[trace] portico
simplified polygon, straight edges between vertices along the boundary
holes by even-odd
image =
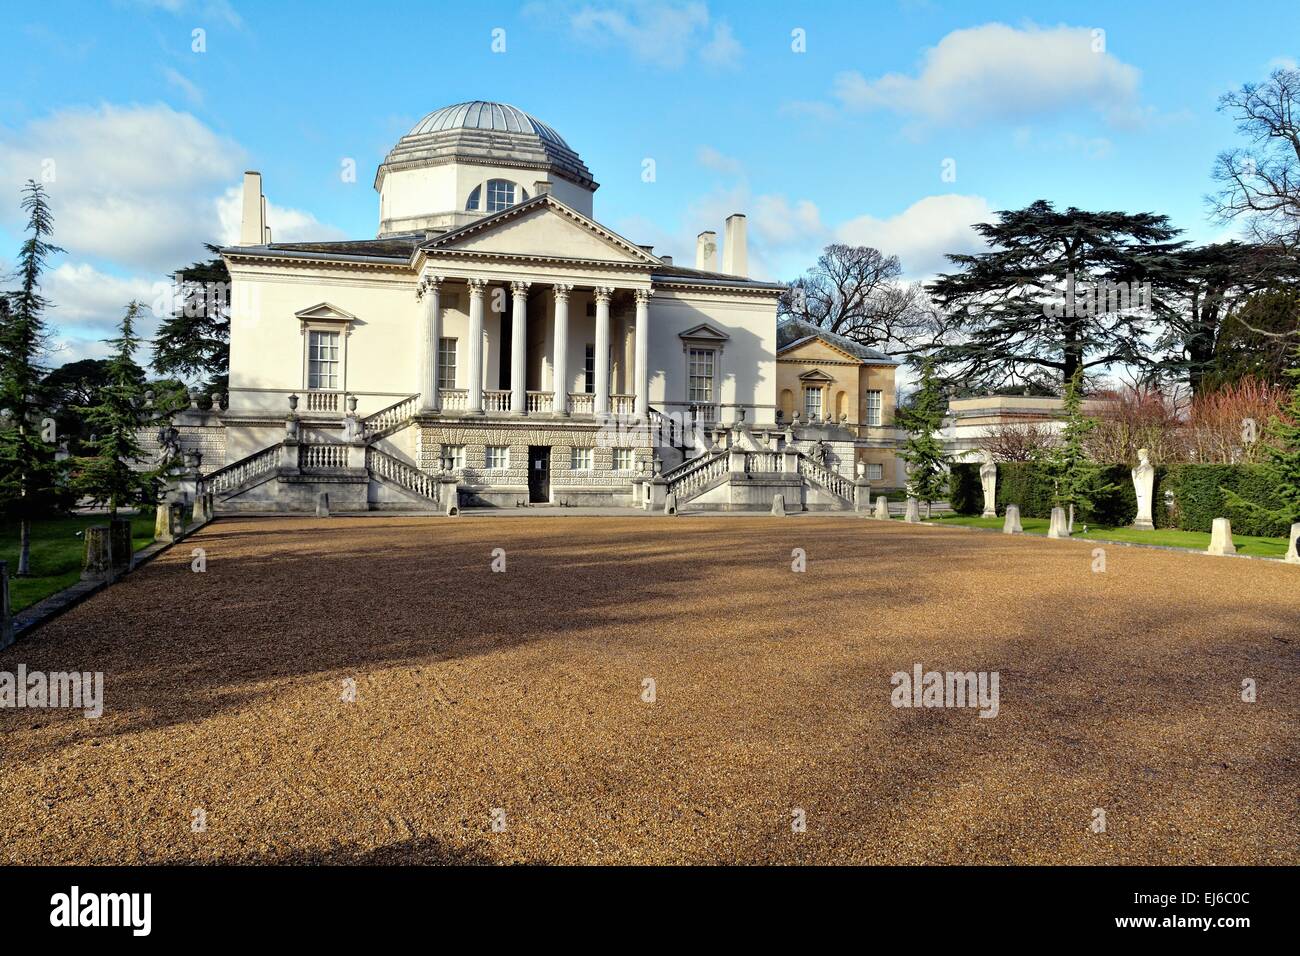
[[[613,417],[646,421],[649,411],[649,311],[654,290],[647,275],[642,284],[608,285],[600,277],[583,282],[547,280],[547,276],[448,275],[427,268],[416,285],[416,297],[422,309],[418,340],[420,413],[454,417],[482,415],[576,417],[602,420]],[[465,303],[465,343],[450,333],[443,300]],[[578,336],[573,334],[569,303],[575,300],[591,306],[594,314],[579,321]],[[570,372],[581,357],[581,374]],[[611,316],[616,302],[619,315]]]

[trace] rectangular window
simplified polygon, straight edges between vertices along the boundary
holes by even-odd
[[[866,424],[869,426],[880,426],[882,423],[882,392],[878,390],[870,390],[866,392]]]
[[[593,450],[590,448],[575,448],[571,449],[571,470],[577,470],[590,471],[593,467]]]
[[[339,333],[309,330],[308,355],[308,388],[330,390],[340,388],[340,356]]]
[[[441,338],[439,342],[438,369],[438,380],[439,388],[455,389],[457,380],[457,338]]]
[[[712,404],[716,402],[714,385],[715,371],[715,351],[711,349],[693,349],[689,349],[688,365],[688,401],[693,404]]]
[[[821,418],[822,412],[822,389],[818,387],[812,387],[804,386],[804,406],[805,416],[808,421],[815,421]]]
[[[509,468],[509,450],[508,446],[486,446],[485,462],[487,470],[505,470]]]
[[[442,445],[440,458],[441,466],[444,471],[459,470],[465,468],[465,447],[461,445]]]
[[[584,391],[589,394],[594,394],[595,374],[595,360],[594,345],[587,343],[585,353],[584,376]]]
[[[867,463],[865,467],[865,476],[870,481],[877,481],[883,479],[883,468],[882,464],[876,463]]]
[[[633,448],[615,448],[613,451],[613,466],[616,471],[626,472],[632,471],[634,466]]]

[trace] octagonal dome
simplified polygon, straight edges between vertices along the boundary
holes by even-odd
[[[471,101],[440,108],[428,114],[412,128],[408,135],[417,135],[452,129],[498,130],[519,133],[531,133],[548,142],[566,150],[571,149],[553,128],[527,113],[508,104],[483,101]]]
[[[544,189],[584,215],[592,216],[592,196],[598,186],[582,159],[550,125],[509,104],[472,100],[430,111],[394,146],[376,172],[375,187],[380,193],[380,235],[456,228],[506,204],[523,200]]]

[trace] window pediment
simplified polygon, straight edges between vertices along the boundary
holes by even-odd
[[[807,371],[799,375],[799,380],[808,385],[818,385],[830,383],[834,381],[833,377],[821,371],[820,369],[815,368]]]
[[[303,324],[335,324],[347,327],[357,320],[356,316],[326,302],[322,302],[306,309],[300,310],[294,314]]]

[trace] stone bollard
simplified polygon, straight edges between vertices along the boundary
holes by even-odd
[[[169,519],[171,523],[172,535],[172,540],[178,540],[184,536],[185,530],[183,514],[184,514],[184,506],[179,502],[173,502],[170,506],[170,510]]]
[[[9,580],[7,562],[0,560],[0,650],[12,645],[15,641],[9,591]]]
[[[177,540],[181,535],[180,531],[182,508],[181,504],[170,504],[165,501],[157,505],[154,537],[156,541],[167,543]]]
[[[1213,519],[1211,537],[1211,541],[1206,553],[1213,555],[1228,555],[1237,553],[1233,541],[1230,520],[1225,517]]]
[[[920,523],[919,504],[917,498],[909,497],[906,503],[906,511],[904,520],[909,523]]]
[[[1300,522],[1292,524],[1290,528],[1290,538],[1289,547],[1284,560],[1288,563],[1300,564]]]
[[[204,524],[211,519],[210,504],[210,500],[209,493],[200,493],[195,496],[193,509],[191,523],[196,526]]]
[[[318,496],[318,500],[316,506],[316,517],[330,517],[330,513],[328,493],[322,491]]]
[[[110,528],[106,525],[92,525],[87,527],[84,532],[85,552],[81,577],[82,581],[111,581],[112,575]]]
[[[888,507],[888,500],[886,496],[881,495],[876,498],[875,503],[874,518],[878,520],[883,520],[888,521],[890,518]]]
[[[678,514],[677,499],[675,493],[669,493],[665,496],[664,509],[664,515],[675,516]]]
[[[1006,534],[1016,534],[1023,533],[1020,517],[1019,505],[1009,504],[1006,507],[1003,531]]]
[[[133,555],[132,524],[130,519],[124,518],[111,518],[110,523],[110,560],[113,579],[131,570],[133,566]]]
[[[777,494],[773,496],[771,510],[771,514],[775,516],[786,516],[786,514],[784,494]]]
[[[1054,507],[1051,512],[1050,522],[1048,534],[1049,538],[1065,538],[1069,537],[1068,526],[1065,509],[1061,507]]]
[[[448,517],[458,516],[460,512],[458,483],[454,481],[441,483],[440,492],[440,497],[443,504],[444,515]]]

